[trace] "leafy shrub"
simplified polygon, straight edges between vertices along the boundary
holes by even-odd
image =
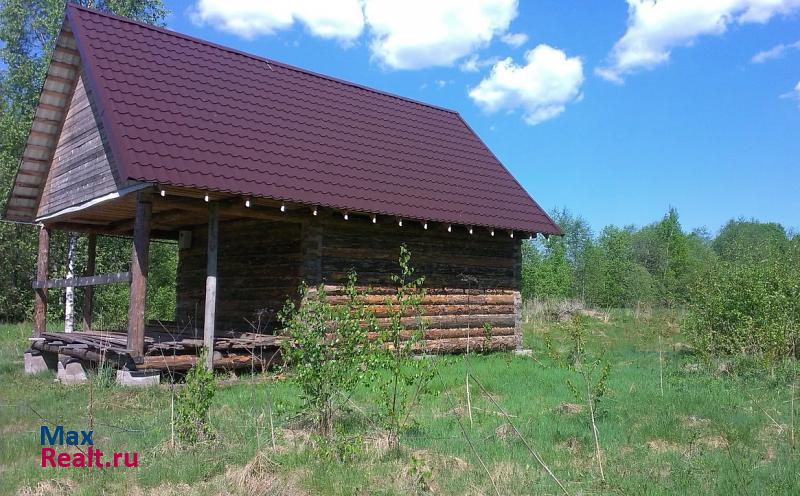
[[[335,411],[340,405],[336,402],[337,396],[346,397],[363,379],[370,368],[370,362],[372,358],[369,332],[375,329],[374,317],[364,302],[364,294],[356,290],[357,275],[351,271],[345,289],[347,299],[346,304],[340,305],[331,304],[322,285],[312,293],[302,284],[299,290],[300,306],[289,299],[278,316],[284,328],[283,333],[288,339],[284,342],[282,353],[288,364],[293,367],[289,378],[301,388],[306,410],[310,412],[317,424],[319,434],[329,438],[333,433],[333,419]]]
[[[411,413],[421,397],[427,392],[427,385],[436,372],[432,360],[415,360],[413,356],[417,350],[424,351],[424,334],[426,326],[422,310],[421,303],[425,295],[424,285],[424,277],[417,277],[410,262],[412,253],[403,245],[398,260],[400,272],[392,275],[392,280],[396,285],[395,294],[385,302],[388,318],[388,325],[379,331],[380,345],[376,349],[377,365],[387,373],[378,376],[378,388],[382,402],[382,413],[381,418],[388,433],[389,446],[392,450],[399,448],[399,435],[407,427]],[[417,320],[416,326],[409,330],[402,320],[406,316],[414,316]]]
[[[176,429],[179,439],[185,443],[192,444],[212,437],[212,433],[208,415],[216,390],[213,372],[206,369],[205,365],[207,350],[204,348],[199,355],[197,361],[188,372],[185,378],[185,386],[180,390],[175,399],[176,423]]]
[[[766,360],[789,355],[794,349],[800,323],[800,242],[796,239],[784,254],[770,259],[740,263],[722,261],[705,274],[692,289],[685,329],[697,349],[705,353],[716,355],[742,354],[763,356]]]

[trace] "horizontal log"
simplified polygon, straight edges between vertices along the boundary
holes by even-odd
[[[472,294],[468,295],[462,294],[427,294],[422,298],[420,303],[424,306],[441,305],[514,305],[514,296],[511,292],[510,294],[488,294],[484,295]],[[370,294],[363,297],[362,300],[366,305],[382,305],[396,302],[393,291],[390,295]],[[341,304],[348,302],[348,296],[344,296],[326,295],[326,301],[332,304]]]
[[[248,368],[252,366],[260,369],[281,363],[280,352],[279,350],[267,352],[262,355],[252,354],[231,354],[226,356],[214,358],[213,365],[215,369],[222,369],[231,370]],[[197,361],[197,355],[187,354],[182,355],[162,356],[146,356],[137,366],[138,369],[166,370],[177,371],[184,371],[190,369]]]
[[[487,295],[513,295],[515,291],[512,289],[477,289],[455,288],[425,288],[426,297],[437,295],[447,296],[458,295],[470,295],[474,296]],[[367,292],[373,295],[392,295],[396,294],[396,287],[386,286],[357,286],[356,289],[361,292]],[[327,296],[341,296],[346,295],[344,285],[324,285],[323,288]],[[316,288],[309,288],[309,293],[312,294],[316,292]]]
[[[91,350],[85,347],[77,347],[80,345],[59,345],[48,343],[44,341],[34,341],[30,346],[37,350],[50,353],[66,355],[71,357],[96,363],[108,362],[120,367],[133,367],[133,363],[129,356],[122,356],[112,353],[99,353],[95,350]]]
[[[58,288],[77,287],[92,286],[116,283],[131,282],[131,276],[130,272],[119,272],[113,273],[65,279],[57,279],[41,281],[33,281],[32,285],[34,289],[51,288]]]
[[[510,314],[514,313],[514,305],[450,305],[440,304],[438,305],[420,305],[417,309],[422,316],[465,316],[487,314],[495,315]],[[380,305],[366,306],[367,310],[372,312],[375,317],[384,318],[400,310],[399,306]],[[413,316],[417,313],[413,307],[407,307],[404,315],[408,317]]]
[[[459,328],[474,327],[482,329],[483,325],[487,323],[494,327],[513,327],[515,324],[515,314],[509,314],[496,315],[490,314],[480,314],[478,315],[460,315],[409,317],[404,317],[400,319],[400,324],[407,328],[416,327],[423,321],[428,329],[438,329]],[[390,318],[380,318],[376,319],[378,326],[385,327],[390,324]]]
[[[506,336],[493,336],[489,341],[483,337],[443,339],[424,341],[415,344],[414,351],[429,354],[438,354],[461,353],[466,352],[467,350],[479,352],[498,351],[504,351],[516,349],[518,342],[518,337],[513,335]]]
[[[424,332],[424,339],[429,341],[436,340],[458,338],[474,338],[479,337],[485,340],[487,335],[483,328],[474,328],[429,329]],[[515,331],[514,327],[494,327],[488,334],[493,337],[496,336],[513,336]],[[402,331],[400,334],[400,339],[407,342],[412,336],[412,331]],[[368,333],[369,339],[377,339],[380,337],[379,333]]]

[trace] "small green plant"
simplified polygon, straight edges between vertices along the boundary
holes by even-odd
[[[487,351],[491,349],[491,342],[493,330],[493,325],[489,322],[483,324],[484,349]]]
[[[108,389],[113,387],[116,385],[115,372],[114,368],[106,362],[102,362],[94,372],[93,382],[93,386],[97,388]]]
[[[570,356],[573,363],[573,367],[577,369],[581,369],[581,362],[585,353],[585,342],[589,324],[589,317],[581,314],[574,314],[566,326],[569,335],[571,347]]]
[[[561,355],[555,345],[550,331],[545,331],[543,336],[544,344],[547,355],[554,363],[560,367],[564,367],[564,361]]]
[[[412,478],[413,485],[417,493],[426,493],[433,492],[434,488],[433,483],[433,472],[425,457],[415,453],[411,457],[411,462],[408,471],[409,476]]]
[[[350,463],[358,460],[365,453],[364,438],[362,434],[349,435],[336,426],[332,435],[328,436],[324,436],[317,434],[311,436],[315,446],[316,455],[319,459],[327,461],[334,461],[340,463]]]
[[[283,333],[288,339],[284,341],[282,352],[287,364],[291,366],[290,379],[300,387],[305,402],[304,406],[315,420],[318,433],[325,438],[333,434],[334,413],[342,406],[336,399],[347,397],[372,369],[371,364],[375,359],[368,333],[376,329],[374,316],[364,302],[365,294],[356,289],[357,275],[351,271],[345,288],[346,304],[335,305],[330,302],[322,285],[311,293],[304,284],[299,288],[300,306],[288,300],[278,316],[284,327]]]
[[[208,350],[203,348],[197,358],[196,362],[186,374],[184,387],[180,390],[175,398],[176,426],[178,437],[184,443],[193,444],[213,437],[209,416],[209,412],[216,390],[216,385],[213,372],[206,369],[205,360]]]
[[[596,460],[602,480],[605,481],[599,435],[596,423],[596,419],[602,414],[599,408],[600,403],[608,390],[607,382],[611,371],[610,364],[598,358],[590,357],[585,347],[585,339],[589,324],[588,317],[581,315],[574,315],[569,325],[569,334],[573,344],[572,357],[574,370],[579,373],[583,381],[582,387],[580,387],[567,378],[567,384],[578,403],[585,403],[588,407],[588,414],[595,447]]]
[[[411,413],[422,395],[426,394],[428,384],[435,374],[435,365],[432,360],[414,359],[415,352],[425,352],[424,334],[426,327],[421,304],[425,295],[424,278],[416,276],[410,262],[411,254],[404,244],[400,249],[399,261],[400,273],[392,275],[392,280],[396,285],[395,294],[385,302],[388,324],[379,331],[380,346],[376,351],[376,362],[385,373],[378,376],[378,388],[382,402],[382,412],[380,416],[387,431],[390,449],[395,450],[399,447],[399,436],[408,425]],[[414,318],[414,326],[409,328],[404,321],[408,317]]]

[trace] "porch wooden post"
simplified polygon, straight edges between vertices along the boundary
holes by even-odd
[[[84,288],[84,296],[82,314],[82,327],[83,331],[90,331],[92,326],[93,298],[93,286],[89,285]],[[95,275],[96,265],[96,234],[90,233],[88,236],[87,261],[85,275],[90,276]]]
[[[138,192],[137,197],[136,217],[134,225],[132,249],[131,280],[129,302],[127,344],[131,356],[139,357],[144,355],[144,339],[146,308],[146,292],[149,261],[149,248],[152,207],[152,200],[150,192]]]
[[[36,281],[46,281],[48,277],[49,249],[50,241],[50,229],[43,224],[40,228],[38,243],[37,266]],[[34,326],[33,333],[34,337],[39,337],[42,333],[46,331],[47,305],[47,288],[36,288],[35,293],[34,320]]]
[[[209,370],[213,370],[214,341],[215,327],[215,312],[217,285],[217,262],[218,240],[219,218],[219,205],[215,202],[210,202],[209,207],[208,234],[207,255],[207,272],[205,294],[204,319],[204,346],[207,352],[206,361],[206,366]]]

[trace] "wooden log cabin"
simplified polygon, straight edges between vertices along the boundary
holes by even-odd
[[[69,4],[4,216],[8,220],[39,224],[40,232],[33,335],[61,352],[79,350],[86,356],[98,346],[92,328],[91,287],[103,283],[130,283],[127,333],[108,337],[105,347],[116,351],[121,367],[157,367],[156,350],[170,349],[165,340],[150,332],[145,317],[149,242],[154,239],[180,240],[175,321],[203,330],[203,341],[189,339],[176,348],[213,344],[218,351],[258,321],[258,333],[275,331],[274,314],[303,281],[312,286],[324,283],[332,302],[341,301],[340,291],[349,269],[355,269],[362,285],[372,287],[375,308],[392,291],[389,275],[396,271],[400,244],[409,246],[417,272],[425,277],[428,350],[446,352],[483,348],[514,349],[520,345],[520,247],[524,238],[559,234],[558,228],[457,113],[161,29]],[[76,343],[46,332],[47,287],[85,286],[84,336]],[[89,274],[72,280],[48,279],[48,243],[53,229],[89,234]],[[96,235],[131,236],[131,271],[119,274],[93,275]],[[209,357],[216,365],[239,362],[223,351]]]

